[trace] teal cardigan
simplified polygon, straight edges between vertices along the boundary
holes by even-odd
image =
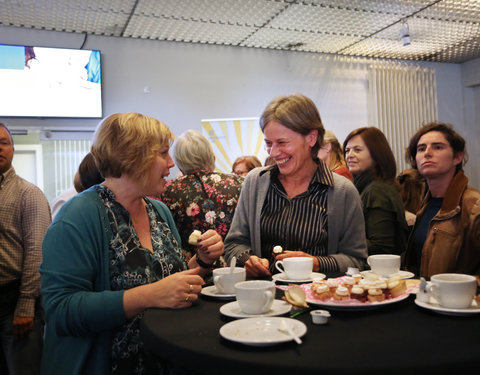
[[[109,253],[108,249],[112,234],[104,205],[94,186],[69,200],[63,207],[46,233],[43,243],[43,261],[40,268],[42,277],[41,290],[46,322],[42,366],[42,375],[107,374],[111,372],[111,340],[112,330],[126,322],[123,305],[123,291],[111,291],[109,276]],[[150,200],[158,212],[170,227],[179,244],[180,238],[172,217],[166,205],[156,200]]]

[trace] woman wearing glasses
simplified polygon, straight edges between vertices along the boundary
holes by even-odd
[[[267,152],[275,161],[275,165],[256,169],[249,173],[244,183],[230,231],[225,241],[225,250],[227,263],[234,255],[240,264],[244,264],[249,277],[261,277],[271,275],[273,261],[295,256],[313,257],[314,272],[345,272],[349,266],[362,268],[367,255],[364,225],[360,199],[356,189],[350,181],[334,173],[316,156],[322,144],[325,131],[318,111],[312,100],[300,94],[275,98],[265,109],[260,119],[260,125],[265,137]],[[276,256],[272,250],[277,244],[286,250]]]

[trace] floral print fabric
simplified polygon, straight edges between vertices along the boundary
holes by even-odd
[[[244,178],[236,175],[220,173],[210,173],[202,169],[174,180],[168,181],[164,192],[160,199],[168,206],[171,211],[182,241],[182,247],[193,255],[195,251],[195,247],[188,244],[188,238],[193,230],[200,230],[202,233],[209,229],[215,229],[224,239],[230,227],[237,204],[241,188]]]
[[[185,270],[187,266],[180,247],[167,224],[158,213],[150,202],[146,201],[146,207],[149,218],[153,252],[143,247],[134,228],[128,211],[116,201],[113,193],[103,185],[99,185],[97,189],[100,197],[103,201],[108,215],[113,236],[109,248],[111,290],[124,290],[157,281],[176,272]],[[143,317],[143,313],[129,320],[122,326],[113,331],[112,346],[112,374],[146,374],[148,369],[143,352],[143,343],[140,336],[140,321]]]

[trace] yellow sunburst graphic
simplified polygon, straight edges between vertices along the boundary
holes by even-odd
[[[259,126],[259,118],[241,118],[237,119],[210,119],[202,120],[202,131],[211,142],[216,158],[216,170],[225,173],[231,173],[232,169],[232,165],[236,158],[240,156],[253,155],[258,157],[262,164],[267,156],[268,156],[263,146],[264,137]]]

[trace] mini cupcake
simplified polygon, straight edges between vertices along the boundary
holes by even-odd
[[[396,274],[394,275],[390,277],[389,276],[388,282],[397,280],[398,281],[402,280],[402,278],[400,274]]]
[[[331,293],[334,293],[335,291],[339,285],[339,283],[337,279],[327,279],[326,281],[325,279],[326,286],[327,284],[330,289]]]
[[[346,276],[348,277],[344,277],[342,281],[342,286],[347,287],[350,292],[352,288],[356,283],[355,279],[352,277]]]
[[[357,286],[353,286],[350,292],[350,297],[353,299],[355,299],[361,302],[366,302],[368,291],[361,287],[356,285]]]
[[[282,253],[283,251],[283,250],[282,246],[278,245],[276,246],[274,246],[273,251],[274,255],[277,255]]]
[[[381,279],[375,283],[375,288],[380,289],[381,289],[384,294],[387,295],[389,293],[389,289],[387,283],[387,281],[383,279]]]
[[[380,279],[380,277],[379,275],[372,272],[369,272],[365,274],[364,279],[370,281],[376,281]]]
[[[388,282],[388,285],[389,293],[392,299],[393,298],[398,297],[406,292],[406,284],[405,280],[393,280]]]
[[[315,299],[324,300],[331,298],[332,294],[330,291],[330,288],[326,284],[322,282],[323,283],[313,283],[311,287],[312,293]]]
[[[358,274],[353,274],[352,276],[356,283],[358,284],[363,278],[363,276],[361,274],[357,273]]]
[[[376,282],[374,281],[369,281],[365,279],[362,279],[359,283],[358,285],[362,287],[363,289],[367,290],[376,286]]]
[[[377,288],[370,288],[368,291],[368,300],[371,302],[380,302],[385,300],[385,296],[381,289]]]
[[[333,295],[333,298],[338,301],[346,300],[350,299],[349,291],[347,287],[342,286],[338,286]]]

